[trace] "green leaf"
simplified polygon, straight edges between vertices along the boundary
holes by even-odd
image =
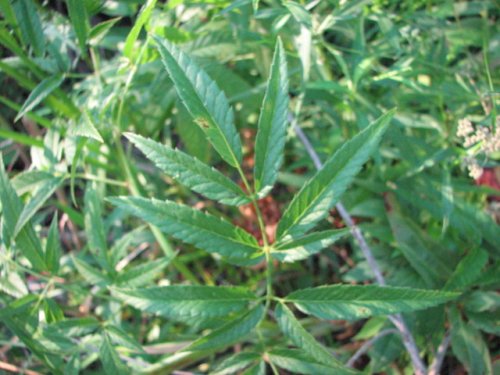
[[[293,292],[286,297],[285,301],[293,303],[304,313],[313,315],[322,319],[358,319],[376,315],[391,314],[428,308],[454,299],[460,295],[459,293],[394,287],[386,287],[371,285],[360,286],[348,285],[332,285],[313,288],[304,289]]]
[[[51,298],[44,298],[43,301],[43,305],[46,322],[50,324],[53,323],[64,320],[64,315],[63,311],[59,305]]]
[[[11,183],[16,192],[20,196],[28,192],[32,193],[38,188],[49,180],[54,178],[53,174],[45,171],[34,170],[30,170],[18,174],[11,179]]]
[[[89,44],[92,46],[97,46],[99,43],[106,35],[117,22],[121,20],[121,17],[117,17],[102,22],[92,27],[90,31],[88,36]]]
[[[5,235],[2,241],[8,245],[13,238],[15,226],[20,216],[22,209],[22,204],[19,198],[15,192],[11,184],[5,171],[2,154],[0,154],[0,199],[2,206],[3,230],[1,235]],[[27,223],[18,233],[15,241],[17,247],[21,250],[23,254],[35,269],[40,270],[46,270],[46,268],[41,243],[31,224]]]
[[[251,352],[241,352],[231,356],[218,365],[209,375],[231,375],[237,373],[251,365],[254,362],[260,359],[261,355],[257,353]]]
[[[45,327],[45,330],[48,330],[61,333],[66,337],[76,337],[86,335],[95,331],[100,327],[100,322],[96,318],[92,317],[86,317],[82,318],[71,318],[56,322],[49,325]]]
[[[180,99],[178,98],[175,105],[177,112],[175,119],[175,131],[178,135],[187,153],[201,161],[208,164],[212,158],[213,152],[212,148],[203,130],[196,124],[188,111]]]
[[[28,289],[24,280],[17,272],[13,271],[7,271],[4,275],[0,276],[0,290],[16,298],[20,298],[21,297],[29,294]]]
[[[110,338],[107,333],[102,333],[102,343],[100,349],[100,357],[104,371],[107,375],[126,374],[130,373],[129,369],[125,365],[121,360],[119,356],[111,342]]]
[[[494,311],[476,312],[467,311],[467,317],[469,318],[469,322],[482,331],[492,334],[496,336],[500,336],[500,312],[498,309]]]
[[[259,0],[252,0],[252,5],[254,12],[254,13],[258,11],[259,4]]]
[[[58,227],[58,215],[56,210],[54,215],[50,226],[48,235],[45,247],[45,261],[48,269],[54,276],[58,273],[61,254],[60,237]]]
[[[20,214],[14,230],[14,237],[24,228],[26,224],[35,214],[40,208],[53,194],[59,187],[64,180],[64,177],[54,177],[43,182],[29,202],[26,204]]]
[[[71,21],[74,31],[76,35],[81,52],[84,56],[87,54],[86,49],[86,45],[90,27],[88,19],[87,10],[85,5],[85,1],[81,0],[66,0],[68,11],[69,17]]]
[[[495,291],[483,291],[477,290],[472,293],[468,295],[466,300],[464,306],[467,311],[479,312],[488,311],[498,311],[500,308],[500,293]]]
[[[211,253],[221,254],[228,261],[237,264],[244,262],[248,264],[257,264],[262,258],[259,246],[255,238],[244,230],[216,217],[183,205],[168,201],[164,201],[134,197],[108,198],[111,203],[157,227],[164,232],[184,242],[194,245]]]
[[[15,13],[10,0],[0,0],[0,9],[2,13],[3,17],[7,23],[7,24],[11,26],[20,38],[22,37],[19,30],[16,26],[17,26],[17,22],[15,17]]]
[[[388,126],[395,110],[391,110],[343,145],[334,155],[330,157],[321,170],[316,173],[295,196],[283,215],[278,225],[277,232],[277,238],[282,239],[290,235],[299,235],[311,229],[317,222],[325,217],[329,211],[338,201],[362,166],[377,148],[381,138]]]
[[[288,0],[283,2],[284,7],[285,6],[296,21],[302,24],[309,29],[313,28],[312,27],[312,17],[310,13],[301,5],[293,1],[288,1]]]
[[[134,143],[145,155],[149,159],[159,168],[165,173],[186,186],[210,199],[213,199],[225,204],[234,205],[241,205],[251,202],[241,188],[228,178],[214,168],[208,166],[197,159],[180,151],[161,144],[150,139],[129,133],[125,136]]]
[[[124,55],[130,59],[132,58],[132,54],[135,44],[144,25],[149,19],[154,8],[156,4],[156,0],[148,0],[146,4],[142,8],[138,17],[128,35],[125,42],[124,51]]]
[[[164,64],[181,100],[195,121],[202,129],[216,150],[225,161],[238,169],[242,159],[241,140],[234,124],[234,114],[223,92],[219,89],[214,81],[185,54],[167,41],[154,37]]]
[[[81,372],[80,353],[76,353],[71,356],[69,360],[66,364],[64,368],[64,375],[79,375]]]
[[[347,368],[340,362],[332,356],[332,355],[326,348],[316,341],[314,337],[304,329],[300,323],[295,317],[288,307],[281,303],[279,303],[275,311],[275,317],[283,333],[298,347],[304,350],[304,352],[317,360],[321,364],[331,367],[335,374],[355,374],[355,371]]]
[[[90,116],[87,111],[83,111],[78,125],[74,125],[70,127],[67,136],[79,136],[96,140],[104,144],[104,141],[98,130],[96,128]]]
[[[275,258],[283,262],[293,262],[304,259],[321,251],[349,233],[349,229],[341,229],[339,230],[327,230],[306,235],[302,237],[281,243],[276,244],[271,251],[271,255]]]
[[[266,364],[265,362],[261,360],[261,361],[257,363],[243,372],[242,375],[266,375]]]
[[[15,121],[17,121],[21,118],[28,112],[32,111],[37,105],[49,95],[57,88],[61,85],[64,80],[64,75],[58,74],[47,78],[43,80],[33,89],[16,116]]]
[[[285,141],[287,123],[289,98],[288,97],[288,78],[286,58],[281,39],[277,40],[270,75],[262,105],[258,125],[258,129],[255,146],[255,167],[254,172],[255,190],[259,197],[264,197],[272,188],[277,178],[279,169],[283,159],[283,152]]]
[[[118,345],[125,347],[129,349],[140,353],[144,352],[142,346],[135,340],[126,333],[122,328],[112,325],[107,325],[105,328],[106,333],[108,334],[112,342],[116,343]]]
[[[34,325],[33,327],[34,320],[39,318],[34,318],[33,313],[38,314],[36,308],[26,312],[26,307],[36,302],[31,298],[36,296],[34,295],[24,297],[13,302],[9,305],[5,306],[0,309],[0,319],[5,327],[18,337],[23,344],[35,355],[48,366],[48,368],[53,370],[48,372],[54,372],[54,369],[59,367],[62,363],[60,359],[52,353],[50,353],[38,335],[35,338]]]
[[[480,332],[470,324],[463,321],[460,314],[456,308],[450,309],[451,335],[451,344],[453,352],[470,374],[481,375],[492,374],[491,361],[488,347],[482,337]]]
[[[110,263],[115,266],[126,256],[129,247],[134,244],[137,244],[142,241],[146,241],[147,232],[144,230],[145,226],[140,226],[128,232],[127,232],[113,243],[112,247],[109,251],[109,255]]]
[[[426,286],[430,288],[441,288],[451,273],[450,260],[446,258],[446,249],[441,247],[427,236],[423,232],[416,223],[399,210],[398,203],[391,194],[386,194],[386,201],[391,208],[388,210],[387,215],[393,233],[397,243],[398,248],[412,267],[424,281]]]
[[[221,317],[226,316],[231,313],[240,311],[246,308],[250,302],[256,299],[255,295],[246,289],[231,287],[191,286],[177,285],[175,286],[153,287],[134,290],[135,289],[112,289],[112,294],[128,304],[139,310],[164,316],[170,318],[183,320],[201,317]]]
[[[23,145],[29,146],[35,148],[43,148],[43,141],[37,138],[35,138],[26,134],[21,133],[4,129],[0,129],[0,138],[9,139],[16,143]]]
[[[475,248],[460,261],[455,270],[445,285],[445,289],[452,290],[462,289],[470,286],[481,276],[482,270],[488,261],[488,253],[480,248]]]
[[[113,268],[109,261],[107,250],[108,250],[102,210],[101,202],[96,189],[89,186],[86,190],[84,198],[84,202],[85,206],[84,211],[85,230],[88,241],[88,245],[100,266],[110,272],[112,272]]]
[[[136,287],[148,284],[150,282],[161,272],[167,267],[171,260],[167,258],[164,258],[153,261],[148,261],[145,263],[122,272],[117,276],[115,284],[131,287]]]
[[[73,157],[71,161],[70,174],[70,193],[72,201],[75,207],[79,207],[76,200],[75,189],[75,182],[77,169],[79,161],[82,156],[83,150],[88,140],[89,139],[84,138],[84,139],[75,139],[76,147]],[[67,156],[69,162],[70,157],[69,155],[65,155]],[[69,140],[70,136],[71,135],[67,134]]]
[[[36,55],[39,56],[43,55],[45,47],[45,39],[40,20],[36,6],[32,0],[13,0],[12,3],[17,22],[21,30],[22,39],[25,45],[31,45]]]
[[[271,350],[268,354],[269,360],[274,364],[279,367],[292,372],[292,373],[316,375],[330,375],[334,373],[336,369],[319,362],[312,357],[305,354],[303,351],[295,349],[278,349],[280,348]]]
[[[105,275],[98,270],[91,266],[87,263],[75,257],[71,257],[75,266],[78,271],[84,278],[88,283],[95,285],[106,286],[111,284],[111,280]]]
[[[213,349],[218,349],[242,340],[248,334],[257,326],[263,317],[265,311],[261,303],[255,307],[242,315],[239,315],[235,317],[228,323],[205,336],[201,337],[183,350],[186,351],[195,351]]]

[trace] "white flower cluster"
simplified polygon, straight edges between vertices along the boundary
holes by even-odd
[[[483,169],[475,158],[471,156],[469,156],[464,159],[464,163],[467,167],[469,171],[469,176],[475,180],[479,178],[480,178],[483,173]]]
[[[497,124],[496,129],[486,126],[475,127],[468,119],[463,119],[459,120],[456,136],[463,138],[463,143],[464,147],[470,147],[479,144],[478,150],[475,150],[474,154],[484,153],[486,157],[490,157],[494,153],[500,151],[500,132],[499,128],[500,116],[496,118]],[[469,171],[469,176],[477,180],[482,174],[483,170],[474,156],[469,156],[465,158],[464,162]]]

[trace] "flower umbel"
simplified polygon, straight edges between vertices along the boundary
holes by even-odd
[[[482,152],[487,159],[495,153],[500,151],[500,133],[498,125],[495,130],[494,128],[487,126],[474,126],[470,120],[466,119],[460,119],[458,125],[456,136],[463,138],[463,145],[467,148],[477,145],[479,146],[471,151],[471,154],[463,160],[469,171],[469,176],[477,180],[483,174],[483,168],[475,157]],[[500,120],[500,116],[499,115],[496,120],[498,124]]]

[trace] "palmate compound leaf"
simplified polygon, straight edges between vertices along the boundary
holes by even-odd
[[[112,294],[128,304],[139,310],[183,321],[187,319],[198,318],[208,318],[226,316],[231,313],[240,311],[246,308],[250,302],[256,299],[255,295],[249,291],[243,288],[219,286],[218,287],[208,286],[195,286],[176,285],[172,286],[154,287],[138,289],[112,289]]]
[[[241,140],[234,124],[234,117],[233,110],[229,105],[228,101],[224,94],[218,87],[214,81],[183,52],[166,40],[154,37],[164,64],[181,100],[196,123],[200,126],[215,149],[227,163],[234,167],[239,167],[242,157]]]
[[[230,322],[206,335],[200,338],[184,349],[184,351],[193,351],[222,348],[236,342],[240,341],[256,327],[264,316],[264,307],[260,303],[257,306],[246,312],[233,318]]]
[[[284,239],[290,236],[294,237],[306,232],[327,215],[329,211],[337,202],[361,168],[375,150],[388,126],[395,110],[391,110],[382,116],[346,143],[326,161],[322,169],[317,172],[302,188],[295,196],[283,215],[278,225],[277,232],[278,239]]]
[[[302,326],[287,306],[281,303],[279,303],[275,311],[276,320],[281,330],[295,345],[303,350],[307,354],[323,365],[327,366],[331,369],[331,373],[340,375],[349,374],[356,374],[357,372],[346,367],[340,362],[308,332]]]
[[[285,298],[285,302],[292,302],[298,309],[307,314],[313,315],[322,319],[358,319],[376,315],[392,314],[417,310],[428,308],[455,299],[461,293],[394,287],[386,287],[371,285],[362,286],[348,285],[332,285],[313,288],[304,289],[293,292]]]
[[[210,199],[216,200],[222,203],[230,205],[242,205],[250,202],[250,200],[238,185],[218,171],[195,158],[181,151],[132,133],[127,133],[126,136],[131,142],[143,152],[145,156],[149,159],[166,174],[198,193],[203,195]]]
[[[257,264],[263,257],[261,250],[254,236],[226,221],[187,206],[169,201],[162,201],[155,199],[148,199],[136,197],[117,197],[107,199],[113,204],[157,227],[162,231],[186,243],[194,245],[211,253],[220,254],[226,261],[239,265]]]
[[[271,256],[283,262],[295,262],[306,258],[317,253],[328,246],[332,244],[349,233],[349,229],[341,229],[339,230],[328,230],[309,234],[299,238],[274,245],[271,251]]]
[[[268,82],[260,113],[255,148],[255,167],[254,172],[255,190],[258,196],[262,198],[271,190],[277,178],[279,168],[282,163],[286,132],[289,99],[288,96],[288,86],[287,67],[285,53],[281,40],[278,39],[275,50]]]

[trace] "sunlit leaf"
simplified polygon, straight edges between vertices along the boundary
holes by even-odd
[[[155,199],[148,199],[133,197],[108,198],[110,202],[130,213],[135,215],[149,223],[156,226],[164,232],[184,242],[194,245],[211,253],[221,254],[227,261],[239,264],[243,263],[254,264],[263,258],[255,238],[241,228],[237,227],[226,221],[187,206],[168,201],[162,201]]]
[[[223,326],[200,338],[183,350],[190,351],[220,348],[234,343],[240,341],[256,327],[263,317],[264,311],[264,307],[260,304],[249,311],[242,315],[237,316],[231,321]]]
[[[230,313],[240,311],[246,308],[251,301],[255,300],[256,296],[244,288],[226,287],[194,286],[187,286],[175,285],[177,286],[154,287],[139,289],[112,289],[112,294],[126,303],[140,310],[172,318],[185,320],[200,317],[211,317],[226,316]]]
[[[83,55],[86,55],[86,46],[89,29],[90,28],[88,19],[87,10],[85,5],[85,1],[81,0],[66,0],[67,5],[68,9],[68,13],[73,26],[74,31],[77,37],[80,49]]]
[[[316,223],[327,215],[329,210],[338,202],[340,198],[362,166],[376,149],[383,135],[386,130],[395,111],[391,110],[377,120],[357,135],[347,142],[325,162],[322,168],[302,188],[295,196],[284,213],[278,225],[276,236],[280,239],[292,235],[297,235],[305,232],[312,228]]]
[[[286,302],[293,302],[302,312],[316,316],[323,319],[359,319],[374,315],[391,314],[428,308],[457,298],[461,294],[452,292],[420,290],[408,288],[386,287],[371,285],[358,286],[350,285],[332,285],[299,290],[293,292],[286,297]]]
[[[281,40],[278,39],[275,50],[269,78],[267,84],[266,91],[260,113],[255,148],[255,163],[254,172],[255,190],[259,197],[265,196],[272,188],[277,178],[279,168],[283,159],[283,152],[285,141],[288,112],[288,77],[285,53]]]
[[[339,361],[322,345],[303,327],[286,305],[279,303],[275,311],[276,319],[281,329],[287,338],[291,340],[294,344],[320,363],[331,368],[337,374],[354,374],[357,372],[346,367]]]
[[[178,95],[196,123],[200,126],[216,150],[226,162],[235,167],[239,166],[242,159],[241,140],[234,124],[234,114],[223,92],[219,89],[214,81],[183,52],[168,41],[155,38],[161,56],[170,78],[174,82]]]
[[[190,156],[177,149],[173,149],[154,141],[130,133],[125,134],[146,156],[150,160],[165,173],[195,191],[211,199],[217,200],[224,204],[239,205],[249,203],[250,201],[241,188],[228,178],[214,168],[208,166],[197,159]]]
[[[154,8],[156,4],[156,0],[148,0],[142,8],[138,17],[128,35],[125,42],[124,51],[124,55],[129,58],[131,58],[135,43],[137,40],[142,29],[145,24],[149,19],[151,15],[151,13]]]
[[[57,88],[61,85],[64,80],[64,76],[60,74],[46,78],[42,81],[33,89],[21,108],[16,116],[15,121],[17,121],[21,118],[28,112],[32,111],[37,105],[49,95]]]

